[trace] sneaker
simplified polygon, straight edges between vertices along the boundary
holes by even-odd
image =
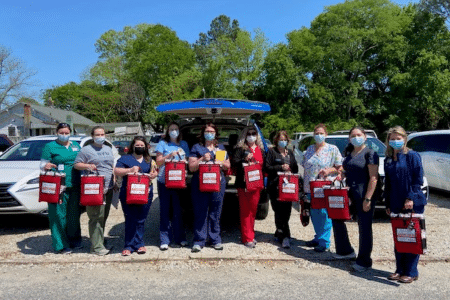
[[[106,249],[103,249],[99,251],[90,252],[93,254],[95,254],[99,256],[104,256],[110,253],[110,250],[109,250],[105,248]]]
[[[327,248],[323,246],[317,245],[319,246],[314,247],[314,251],[320,253],[327,252],[331,249],[329,248]]]
[[[244,245],[248,248],[255,248],[255,244],[253,241],[251,242],[244,243]]]
[[[286,249],[290,248],[290,242],[289,237],[288,239],[287,237],[283,239],[282,244],[282,248],[286,248]]]
[[[188,242],[187,241],[183,241],[180,243],[181,247],[187,247],[188,246]]]
[[[169,248],[168,244],[161,244],[160,246],[160,250],[163,251],[170,249]]]
[[[357,272],[364,272],[368,270],[369,268],[370,267],[365,267],[361,266],[355,262],[355,263],[352,264],[352,269]]]
[[[61,254],[70,254],[72,253],[72,249],[70,248],[64,248],[56,253]]]
[[[256,239],[253,239],[253,242],[256,246],[257,242]]]
[[[354,252],[351,253],[346,255],[340,255],[336,253],[334,254],[333,255],[334,258],[340,260],[347,260],[356,259],[356,253]]]
[[[192,248],[191,252],[195,253],[200,252],[202,248],[201,247],[200,245],[194,245]]]
[[[218,244],[213,245],[213,248],[216,250],[223,250],[224,247],[223,246],[221,243],[216,243]]]
[[[319,246],[319,243],[317,241],[313,240],[309,241],[307,241],[305,245],[308,247],[315,247]]]

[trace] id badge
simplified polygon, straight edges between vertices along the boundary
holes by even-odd
[[[63,164],[59,164],[58,167],[58,171],[64,171],[64,165]]]

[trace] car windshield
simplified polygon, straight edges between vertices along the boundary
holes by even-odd
[[[6,152],[1,156],[0,155],[0,160],[7,161],[37,161],[41,160],[42,151],[45,145],[51,141],[49,140],[38,140],[36,141],[23,141],[13,146],[10,150]]]
[[[161,141],[162,135],[155,135],[151,137],[150,140],[151,143],[159,143],[160,139]]]
[[[373,150],[377,153],[379,157],[385,157],[386,146],[380,141],[377,139],[368,137],[366,141],[366,146]],[[331,137],[329,136],[326,140],[327,143],[332,144],[337,146],[343,156],[346,147],[347,147],[348,143],[348,139],[346,138],[337,138]]]

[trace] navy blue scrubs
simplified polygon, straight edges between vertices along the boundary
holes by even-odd
[[[385,192],[387,207],[393,213],[397,214],[401,212],[407,199],[413,200],[413,209],[415,213],[423,213],[427,200],[421,189],[423,182],[423,169],[420,155],[416,152],[411,150],[406,154],[402,153],[398,153],[396,162],[392,157],[386,157],[384,164],[385,174]],[[395,273],[405,276],[415,277],[419,275],[417,267],[420,255],[407,253],[399,253],[395,250],[396,264],[396,269]]]
[[[123,250],[128,250],[131,252],[137,251],[141,247],[145,246],[143,239],[145,221],[148,215],[153,197],[153,188],[152,184],[149,189],[148,203],[144,205],[128,204],[127,205],[126,200],[127,176],[124,176],[119,197],[125,218],[125,244]],[[135,159],[134,155],[123,155],[117,162],[116,167],[121,168],[131,168],[135,166],[139,166],[143,173],[149,173],[151,169],[151,161],[147,163],[144,159],[141,163]]]
[[[194,212],[194,238],[193,243],[202,247],[204,247],[208,238],[211,245],[215,245],[221,243],[220,228],[220,219],[226,184],[226,178],[221,170],[221,188],[219,192],[199,192],[199,173],[198,171],[193,174],[191,183],[192,197]],[[195,144],[192,148],[189,156],[199,158],[203,156],[208,152],[210,153],[212,158],[216,158],[214,152],[200,144]],[[216,147],[221,150],[225,150],[223,145],[220,144]]]

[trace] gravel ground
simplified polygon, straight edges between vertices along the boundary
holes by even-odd
[[[121,257],[121,252],[123,243],[124,221],[122,210],[112,208],[110,216],[107,222],[106,238],[108,247],[113,246],[112,254],[102,257],[89,254],[88,219],[85,212],[81,218],[83,241],[83,248],[69,255],[63,255],[55,254],[52,250],[50,233],[47,219],[43,217],[30,215],[0,216],[0,264],[42,264],[65,263],[126,262],[153,261],[170,261],[166,267],[172,267],[179,261],[198,260],[202,262],[215,261],[252,261],[259,262],[282,261],[294,261],[306,267],[310,264],[321,262],[325,263],[333,260],[331,253],[317,254],[312,249],[304,247],[304,242],[313,238],[314,234],[312,224],[305,228],[300,224],[298,208],[293,209],[290,223],[292,236],[291,249],[283,249],[274,241],[273,234],[275,230],[273,210],[264,221],[257,221],[255,227],[258,244],[255,249],[248,249],[240,243],[237,207],[233,201],[227,202],[224,208],[222,232],[222,236],[225,249],[221,251],[217,251],[211,248],[205,248],[199,253],[191,253],[190,248],[171,248],[163,252],[159,250],[159,202],[156,194],[146,225],[146,231],[145,240],[148,251],[145,255],[134,254],[129,257]],[[450,199],[448,194],[432,192],[426,209],[427,235],[429,253],[421,258],[421,263],[432,262],[448,262],[450,258],[449,222],[450,218]],[[380,263],[393,261],[393,243],[391,226],[387,218],[377,218],[373,226],[374,230],[374,246],[373,257],[374,261]],[[358,231],[356,222],[349,222],[348,229],[352,244],[356,251],[358,246]],[[188,239],[192,241],[192,230],[188,228]],[[330,252],[334,252],[334,242]]]

